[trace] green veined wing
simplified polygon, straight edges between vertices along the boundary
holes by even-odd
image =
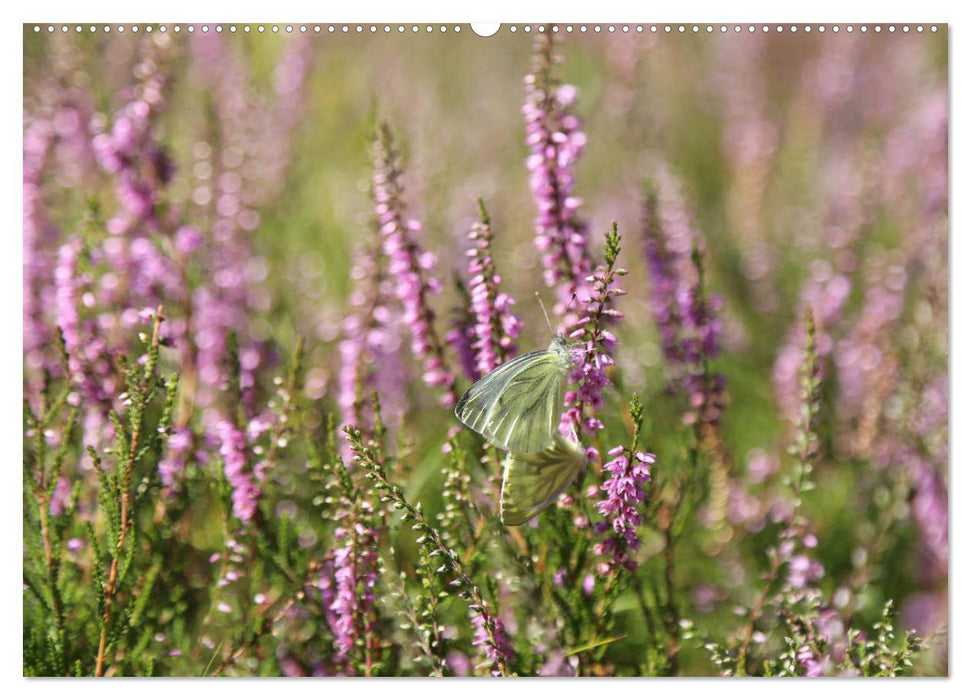
[[[500,504],[500,518],[504,525],[511,526],[521,525],[534,517],[551,504],[573,481],[587,463],[586,453],[582,445],[557,433],[554,442],[546,449],[536,453],[526,454],[512,452],[507,455],[504,465]]]
[[[567,376],[571,364],[569,350],[562,336],[557,335],[547,350],[530,352],[506,362],[472,385],[455,406],[455,415],[460,421],[500,448],[520,453],[536,453],[550,446],[558,429],[563,407]]]

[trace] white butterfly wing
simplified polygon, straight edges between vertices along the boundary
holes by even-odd
[[[517,357],[505,363],[472,385],[455,406],[455,415],[460,421],[500,448],[515,452],[536,453],[550,446],[557,431],[562,411],[570,360],[569,352],[561,338],[556,338],[548,350],[531,352]]]
[[[557,433],[554,443],[544,450],[533,454],[510,453],[505,460],[500,501],[500,518],[503,524],[509,526],[521,525],[537,515],[554,501],[577,476],[587,463],[586,452],[581,445]]]

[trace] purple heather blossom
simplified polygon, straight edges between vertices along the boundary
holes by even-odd
[[[274,196],[287,182],[285,175],[292,153],[292,140],[297,127],[306,114],[306,105],[312,83],[309,78],[314,62],[314,39],[308,35],[296,35],[289,38],[279,55],[275,66],[271,118],[270,124],[256,145],[260,148],[257,160],[259,168],[255,170],[265,191],[264,198]]]
[[[598,556],[609,558],[612,567],[626,566],[631,571],[636,565],[632,557],[641,544],[635,532],[642,520],[639,510],[647,498],[645,486],[650,480],[650,465],[655,464],[656,456],[645,452],[632,452],[628,447],[618,446],[607,453],[614,458],[602,467],[606,476],[601,487],[607,497],[597,503],[597,509],[606,520],[598,524],[598,531],[603,532],[611,531],[615,533],[594,547]]]
[[[212,554],[209,559],[210,564],[219,564],[216,586],[217,595],[213,602],[213,610],[229,615],[234,613],[233,597],[234,593],[229,588],[234,582],[238,581],[247,574],[247,546],[240,540],[246,533],[242,530],[238,530],[236,538],[231,536],[225,540],[223,550]],[[203,643],[212,648],[204,639]],[[236,495],[234,491],[234,500]]]
[[[824,570],[821,564],[817,561],[804,554],[799,554],[794,556],[789,560],[788,565],[787,583],[794,589],[804,588],[808,583],[815,582],[822,578]]]
[[[259,207],[272,192],[263,179],[271,169],[276,174],[280,155],[288,150],[284,148],[270,160],[260,149],[274,129],[270,115],[251,86],[244,57],[219,34],[195,34],[190,40],[191,72],[212,96],[213,110],[221,134],[218,151],[206,143],[197,144],[193,154],[206,165],[207,178],[200,178],[191,198],[199,206],[198,219],[205,222],[205,243],[183,235],[181,243],[196,248],[196,255],[206,263],[205,281],[192,291],[191,308],[195,311],[190,326],[196,356],[186,358],[195,365],[198,381],[195,399],[207,415],[218,412],[228,379],[228,335],[235,334],[239,347],[239,384],[245,409],[254,409],[257,369],[270,361],[264,342],[252,324],[253,312],[268,310],[271,301],[263,283],[269,273],[266,261],[254,253],[249,235],[260,225]],[[213,426],[215,417],[205,415],[205,423]]]
[[[825,606],[818,610],[813,625],[817,636],[825,642],[828,648],[827,655],[822,661],[825,667],[830,667],[833,662],[841,661],[845,656],[847,650],[848,642],[846,626],[837,611],[831,607]]]
[[[172,171],[156,142],[152,119],[163,106],[162,89],[166,80],[149,41],[141,43],[142,55],[133,69],[137,82],[117,95],[122,105],[113,115],[111,129],[104,130],[105,118],[91,120],[94,135],[89,144],[115,193],[115,210],[105,225],[108,235],[92,236],[84,246],[79,236],[71,236],[60,248],[53,278],[54,323],[62,329],[68,355],[69,378],[77,391],[77,403],[84,406],[81,421],[85,442],[100,450],[113,440],[113,429],[107,418],[109,408],[118,408],[119,379],[113,357],[130,352],[130,342],[135,330],[142,330],[148,321],[141,311],[164,303],[171,309],[186,298],[185,283],[176,265],[164,253],[165,243],[157,240],[159,225],[154,213],[155,204]],[[71,153],[83,150],[80,141],[89,138],[78,109],[54,119],[60,139],[71,139]],[[163,337],[168,343],[181,325],[165,323]]]
[[[219,452],[224,464],[224,473],[232,488],[233,515],[246,525],[251,521],[256,512],[261,492],[252,472],[248,468],[246,434],[227,419],[222,419],[216,425],[215,431],[220,443]]]
[[[797,650],[796,659],[804,669],[806,677],[818,677],[824,675],[824,667],[822,662],[816,658],[815,654],[809,646],[803,645]]]
[[[765,64],[764,55],[767,43],[764,36],[756,35],[745,41],[737,41],[727,38],[715,42],[714,47],[718,53],[717,66],[719,70],[714,85],[724,106],[723,112],[725,123],[721,143],[722,151],[734,168],[753,167],[757,164],[761,167],[767,167],[778,142],[777,129],[766,116],[768,102],[765,87],[765,77],[761,72]]]
[[[466,254],[469,259],[467,268],[469,276],[468,289],[471,300],[470,310],[474,324],[471,329],[470,349],[474,354],[474,372],[471,378],[476,379],[487,374],[516,352],[514,341],[521,329],[521,320],[510,311],[515,301],[508,295],[498,290],[502,278],[496,273],[491,249],[492,231],[488,221],[476,221],[468,237],[472,244]],[[454,333],[452,339],[459,340]]]
[[[584,152],[587,140],[578,117],[572,112],[579,92],[574,85],[558,84],[552,74],[553,64],[559,60],[554,52],[552,33],[537,36],[532,73],[524,78],[526,97],[522,110],[526,126],[526,142],[529,152],[526,162],[532,194],[539,211],[534,221],[535,241],[540,252],[544,278],[547,285],[557,289],[558,303],[554,311],[563,316],[574,295],[581,300],[591,296],[586,283],[593,267],[588,248],[588,225],[577,214],[582,201],[574,192],[576,162]],[[573,329],[573,318],[567,314],[563,324]]]
[[[90,275],[81,273],[82,244],[79,237],[73,236],[59,248],[54,274],[55,322],[62,332],[69,357],[68,363],[69,379],[78,390],[86,408],[81,420],[85,443],[100,448],[113,439],[114,431],[104,409],[110,404],[119,390],[118,381],[108,357],[106,341],[91,319],[81,320],[81,310]],[[90,458],[85,456],[82,464],[89,466]]]
[[[574,431],[579,424],[586,433],[592,434],[601,429],[604,424],[595,416],[584,416],[584,406],[596,412],[603,406],[603,391],[610,383],[605,370],[614,364],[610,351],[613,347],[613,341],[604,337],[599,344],[591,340],[580,344],[578,351],[574,349],[575,365],[570,377],[571,388],[566,391],[565,402],[569,407],[561,419],[561,431],[567,432]]]
[[[442,404],[450,408],[456,401],[455,378],[445,365],[444,349],[435,329],[435,315],[428,298],[441,292],[441,283],[432,273],[438,260],[434,253],[422,250],[416,240],[423,226],[416,219],[405,219],[398,157],[392,145],[389,131],[385,126],[375,144],[374,168],[372,178],[372,193],[379,230],[383,238],[383,248],[387,261],[389,277],[395,281],[394,292],[404,310],[402,321],[412,332],[412,352],[422,361],[422,379],[429,387],[443,387]]]
[[[382,272],[383,258],[380,245],[371,245],[357,251],[351,271],[352,290],[348,300],[352,312],[345,317],[339,348],[341,361],[338,373],[338,392],[337,399],[343,425],[353,424],[363,429],[372,424],[370,395],[375,391],[379,394],[384,422],[393,430],[400,424],[405,407],[406,386],[408,377],[404,363],[399,361],[405,329],[390,308],[393,299],[390,282]]]
[[[449,670],[456,676],[468,676],[472,669],[472,665],[467,655],[461,652],[452,650],[446,656],[446,664]]]
[[[44,174],[50,148],[55,139],[55,132],[49,119],[37,116],[25,122],[23,150],[23,332],[25,364],[29,372],[24,378],[29,381],[42,376],[41,369],[48,364],[44,348],[50,343],[51,331],[44,317],[45,310],[54,306],[51,302],[51,250],[55,243],[56,230],[46,217],[43,193]],[[35,394],[41,388],[37,384],[29,394]]]
[[[499,618],[486,613],[470,611],[470,615],[473,629],[473,637],[472,642],[473,646],[481,648],[488,660],[494,664],[501,655],[507,662],[512,659],[514,653],[505,631],[505,626]],[[494,624],[494,631],[493,636],[495,644],[490,640],[487,627],[490,617]],[[493,675],[498,675],[498,671],[493,671]]]
[[[80,238],[74,235],[59,250],[54,275],[56,306],[56,322],[62,333],[67,351],[74,356],[80,353],[82,344],[79,309],[81,302],[80,280],[78,270],[78,264],[82,246]],[[74,377],[75,381],[79,381],[82,377]],[[72,373],[76,370],[72,367]]]
[[[335,660],[341,663],[346,663],[357,639],[361,636],[364,626],[370,624],[367,619],[375,605],[375,586],[377,582],[377,569],[376,532],[359,523],[353,523],[335,529],[334,540],[340,544],[333,552],[333,573],[335,585],[334,597],[329,609],[334,613],[333,631],[335,638],[336,653]]]
[[[949,412],[949,385],[947,371],[942,371],[929,380],[921,393],[919,409],[913,419],[913,428],[916,433],[930,439],[939,436],[939,444],[931,448],[933,454],[943,464],[947,459],[947,443],[945,438]]]
[[[576,676],[577,672],[576,668],[570,664],[569,660],[561,651],[554,651],[538,670],[537,675],[543,677],[561,677]]]
[[[747,486],[739,480],[733,479],[731,483],[726,510],[726,518],[734,525],[744,525],[751,531],[759,531],[764,524],[764,516],[762,502],[755,496],[751,494]]]
[[[948,597],[946,591],[927,591],[914,594],[907,601],[904,607],[903,616],[906,627],[914,630],[923,637],[940,633],[948,623]]]
[[[829,357],[833,352],[835,344],[832,335],[832,329],[841,319],[845,304],[852,290],[852,285],[847,277],[834,271],[829,262],[818,258],[808,265],[810,274],[801,292],[800,307],[812,311],[816,326],[817,352],[821,358]],[[805,353],[805,329],[801,313],[790,327],[773,367],[773,378],[776,390],[776,398],[782,414],[789,423],[795,424],[799,417],[800,403],[798,375]]]
[[[848,645],[845,626],[838,613],[830,607],[817,605],[810,620],[809,638],[817,642],[823,651],[817,651],[807,644],[800,646],[796,654],[796,658],[807,677],[818,677],[831,673],[836,665],[844,660]]]
[[[931,464],[927,461],[914,456],[911,463],[911,471],[915,494],[911,506],[914,517],[920,529],[924,545],[931,552],[940,571],[946,571],[948,559],[948,496],[946,484]]]
[[[946,576],[949,555],[948,538],[948,495],[946,481],[930,459],[917,448],[906,444],[897,434],[891,434],[879,442],[877,450],[877,464],[883,468],[896,467],[902,470],[909,480],[913,491],[913,496],[910,501],[911,512],[921,535],[922,553],[925,563],[918,568],[922,579],[929,581]],[[946,457],[942,463],[946,465]]]
[[[307,675],[299,663],[291,655],[284,655],[278,659],[282,675],[289,677],[303,677]]]
[[[716,296],[705,298],[701,282],[700,258],[704,241],[691,223],[678,183],[662,164],[655,168],[654,191],[648,200],[644,230],[644,249],[652,285],[652,309],[661,339],[661,348],[669,366],[689,399],[690,409],[685,415],[686,422],[717,423],[724,404],[724,379],[720,376],[709,376],[705,368],[706,360],[716,357],[720,348],[721,322],[718,316],[722,301]]]
[[[151,129],[154,117],[164,106],[163,92],[166,81],[165,73],[159,69],[157,56],[148,55],[143,58],[133,71],[143,79],[128,92],[128,102],[114,114],[112,129],[96,134],[92,140],[92,147],[101,168],[112,176],[119,211],[105,223],[108,232],[117,235],[133,232],[145,225],[155,229],[160,225],[154,211],[158,196],[158,188],[166,183],[172,174],[167,159],[156,144]]]
[[[334,576],[334,562],[332,557],[324,560],[321,566],[319,575],[316,586],[319,592],[321,607],[329,626],[332,631],[337,629],[337,616],[334,610],[334,605],[336,597],[336,588]]]
[[[627,293],[616,285],[616,278],[626,274],[625,270],[614,267],[619,249],[619,239],[615,227],[608,235],[608,259],[599,266],[595,274],[586,277],[585,281],[589,286],[590,296],[579,302],[580,316],[575,322],[575,328],[569,336],[573,339],[584,337],[583,341],[572,347],[574,367],[570,377],[571,388],[566,391],[565,404],[568,408],[561,418],[561,430],[566,436],[579,429],[589,434],[594,433],[603,427],[603,423],[594,415],[584,415],[586,407],[597,413],[602,407],[604,389],[610,384],[606,370],[614,364],[613,355],[617,342],[616,337],[604,327],[622,318],[623,313],[613,308],[613,299]],[[595,448],[590,448],[590,459],[598,458]]]
[[[187,428],[179,428],[169,435],[167,441],[167,453],[159,463],[158,468],[160,478],[165,489],[165,493],[168,498],[173,497],[182,477],[193,443],[193,432]]]
[[[661,333],[662,349],[669,362],[685,363],[716,350],[717,328],[700,327],[698,323],[703,321],[696,306],[698,272],[692,261],[692,246],[702,244],[701,236],[693,227],[677,182],[664,166],[658,166],[655,171],[654,185],[657,193],[649,202],[646,219],[644,247],[652,282],[652,301],[653,311]]]
[[[472,381],[479,379],[482,375],[477,365],[476,349],[472,346],[477,342],[474,317],[468,309],[459,308],[449,322],[449,329],[443,334],[443,339],[451,347],[466,378]]]
[[[825,571],[821,563],[810,555],[817,543],[816,537],[807,531],[804,524],[797,527],[791,524],[796,520],[804,520],[800,515],[790,513],[786,519],[789,524],[780,532],[779,554],[781,563],[786,571],[786,576],[781,594],[784,606],[791,608],[799,602],[818,595],[818,589],[814,586],[822,577]]]
[[[909,256],[918,257],[924,249],[931,248],[941,240],[947,240],[946,231],[948,192],[948,159],[949,107],[948,88],[944,85],[928,89],[922,94],[919,107],[908,110],[887,135],[878,177],[881,198],[913,232],[904,239],[903,252]]]
[[[827,34],[824,38],[814,60],[808,63],[801,77],[801,90],[807,97],[805,105],[814,112],[815,121],[822,122],[825,116],[844,106],[848,98],[855,94],[853,90],[863,42],[863,36],[839,36],[835,34]]]
[[[778,471],[779,466],[777,459],[767,453],[763,449],[755,448],[747,454],[746,466],[749,479],[754,483],[762,483],[770,475]]]
[[[64,513],[70,503],[72,492],[72,485],[70,480],[61,475],[56,484],[49,505],[49,510],[50,514],[56,516]]]
[[[213,206],[218,216],[233,218],[245,232],[254,230],[259,222],[257,207],[278,195],[286,183],[285,171],[290,162],[294,131],[305,115],[314,57],[313,42],[311,36],[297,35],[284,37],[285,43],[278,55],[273,74],[272,94],[264,95],[255,89],[246,58],[240,47],[220,34],[196,32],[190,39],[191,70],[198,81],[212,92],[216,114],[222,128],[221,151],[214,163],[226,168],[223,174],[201,184],[195,200]]]
[[[193,255],[202,245],[204,241],[203,235],[199,229],[193,226],[185,225],[179,228],[176,232],[175,239],[175,247],[179,254],[186,257]]]
[[[776,247],[766,236],[765,225],[766,191],[779,140],[777,127],[772,121],[765,74],[767,37],[755,35],[744,41],[736,41],[728,36],[714,42],[713,47],[717,53],[714,75],[714,91],[721,101],[723,119],[721,149],[731,173],[726,188],[726,204],[727,226],[738,237],[742,271],[754,287],[749,301],[758,311],[766,312],[777,308],[779,300],[772,271],[778,254]]]
[[[907,275],[902,261],[887,261],[873,260],[869,273],[870,280],[865,292],[862,306],[848,336],[837,343],[834,353],[840,390],[837,405],[840,419],[846,424],[863,415],[869,403],[881,406],[893,387],[890,382],[896,373],[897,361],[887,347],[895,330],[895,324],[903,310]],[[875,434],[857,432],[849,449],[854,454],[867,454]]]

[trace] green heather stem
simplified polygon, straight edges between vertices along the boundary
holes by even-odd
[[[414,506],[406,500],[400,487],[388,481],[384,469],[370,448],[364,444],[362,432],[353,426],[348,426],[344,428],[349,438],[359,464],[365,469],[367,476],[381,493],[381,502],[391,502],[394,509],[404,511],[403,516],[406,522],[413,522],[412,529],[419,532],[418,542],[426,551],[429,558],[442,557],[444,572],[455,577],[449,584],[456,587],[459,597],[471,600],[470,609],[482,615],[489,645],[496,655],[495,666],[500,676],[507,676],[507,661],[496,639],[496,621],[489,611],[478,587],[463,570],[458,555],[447,547],[440,533],[426,521],[420,504]]]
[[[52,530],[50,519],[50,508],[53,491],[57,483],[62,463],[68,447],[71,434],[77,422],[79,412],[77,408],[72,408],[68,416],[61,439],[61,443],[48,468],[46,442],[42,437],[63,405],[69,390],[68,386],[48,409],[46,395],[42,395],[40,417],[34,415],[29,406],[25,403],[25,417],[38,437],[34,447],[35,461],[34,469],[26,468],[25,472],[37,509],[44,560],[44,584],[49,602],[60,665],[63,672],[67,673],[67,661],[65,644],[64,607],[59,582],[61,561],[60,540]]]
[[[718,422],[708,419],[709,404],[712,400],[716,400],[714,379],[710,366],[710,359],[706,353],[701,353],[700,369],[705,389],[705,404],[697,410],[695,425],[697,443],[708,452],[711,458],[711,469],[709,473],[709,483],[710,487],[709,502],[711,526],[713,538],[709,547],[711,553],[717,553],[732,537],[731,525],[726,516],[729,494],[729,481],[732,470],[731,460],[722,438]],[[705,285],[705,269],[697,239],[692,241],[691,261],[698,278],[693,300],[696,310],[703,310],[707,304]]]
[[[105,669],[105,655],[112,608],[118,592],[119,576],[119,569],[127,537],[131,528],[131,520],[129,511],[131,507],[131,479],[138,450],[145,405],[151,396],[147,391],[149,382],[153,375],[158,358],[159,332],[163,317],[163,307],[159,306],[155,316],[148,358],[140,386],[129,386],[129,391],[137,388],[136,395],[132,397],[131,412],[132,429],[128,452],[125,458],[122,472],[118,537],[114,544],[107,582],[104,587],[104,611],[96,661],[95,676],[103,676]]]
[[[817,351],[815,322],[811,310],[807,309],[805,316],[806,339],[805,344],[805,354],[799,375],[801,399],[801,406],[796,435],[790,451],[796,458],[794,470],[794,479],[790,481],[793,495],[793,510],[783,527],[783,533],[799,520],[802,503],[802,495],[807,483],[818,448],[818,438],[815,433],[815,422],[820,406],[819,390],[821,385],[820,368]],[[736,672],[740,675],[747,674],[747,657],[754,631],[771,589],[777,580],[782,567],[783,559],[781,546],[775,546],[766,582],[759,593],[749,615],[739,651]]]

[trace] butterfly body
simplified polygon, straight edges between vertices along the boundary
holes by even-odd
[[[519,453],[537,453],[549,448],[557,434],[562,412],[568,374],[572,363],[569,347],[562,335],[556,334],[547,350],[534,351],[516,357],[501,365],[471,386],[456,405],[455,415],[464,424],[500,448]]]

